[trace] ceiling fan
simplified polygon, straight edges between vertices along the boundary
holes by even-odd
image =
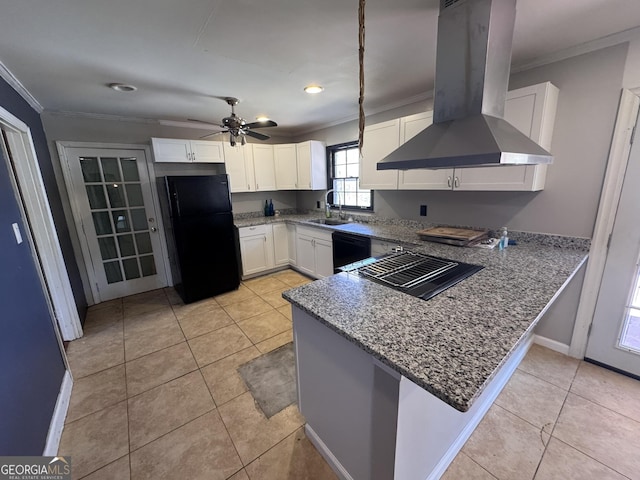
[[[222,125],[215,125],[211,124],[213,128],[218,127],[223,129],[222,131],[213,133],[200,138],[205,138],[222,133],[229,133],[230,145],[234,147],[239,140],[241,145],[246,145],[246,135],[261,140],[266,140],[270,138],[269,136],[264,134],[253,131],[255,128],[276,127],[277,123],[271,120],[259,121],[248,123],[242,118],[236,115],[234,107],[240,102],[237,98],[231,97],[224,97],[225,102],[231,106],[231,115],[222,119]],[[202,123],[209,123],[198,120],[188,119],[194,121]]]

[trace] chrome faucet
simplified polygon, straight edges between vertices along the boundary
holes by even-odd
[[[344,218],[344,215],[342,211],[342,203],[339,198],[341,198],[339,193],[334,191],[334,189],[330,189],[326,192],[325,197],[325,214],[326,218],[330,218],[332,215],[330,208],[330,204],[328,202],[328,198],[329,194],[333,192],[335,197],[336,194],[338,196],[339,218],[342,219]]]

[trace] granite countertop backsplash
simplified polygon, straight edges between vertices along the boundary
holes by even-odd
[[[535,326],[550,304],[586,259],[589,246],[588,239],[514,232],[508,234],[519,243],[502,251],[495,249],[466,248],[421,241],[415,232],[431,225],[405,220],[379,220],[335,226],[318,225],[307,221],[322,216],[315,212],[310,214],[285,214],[278,217],[240,218],[235,220],[238,227],[286,221],[298,224],[344,231],[388,241],[410,245],[413,251],[484,266],[483,270],[428,301],[413,297],[347,273],[340,273],[285,292],[282,296],[287,300],[415,383],[460,411],[467,411],[519,343]]]

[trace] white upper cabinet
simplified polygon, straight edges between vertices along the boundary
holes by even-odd
[[[223,143],[223,149],[225,161],[225,167],[230,180],[230,189],[231,193],[244,192],[251,192],[256,191],[253,158],[253,148],[249,145],[242,146],[237,144],[233,147],[228,143]]]
[[[163,138],[151,138],[155,162],[176,163],[224,163],[223,146],[223,142],[196,140],[175,139]]]
[[[313,140],[296,144],[297,162],[297,189],[302,190],[323,190],[327,188],[327,176],[326,147],[323,142]]]
[[[377,163],[400,146],[400,119],[397,119],[364,127],[363,146],[360,164],[360,187],[364,189],[385,190],[394,190],[398,188],[398,170],[377,170]]]
[[[298,188],[297,157],[296,144],[279,144],[273,146],[274,158],[276,177],[276,185],[278,190],[293,190]]]
[[[399,171],[398,184],[398,189],[411,190],[450,190],[452,187],[453,169],[414,169],[416,170]],[[405,143],[433,123],[433,111],[430,111],[400,118],[400,132],[401,144]]]
[[[396,148],[410,139],[432,123],[432,112],[426,112],[366,127],[363,153],[361,163],[361,187],[375,189],[434,190],[501,191],[538,191],[544,188],[547,166],[543,165],[431,169],[416,169],[404,171],[392,170],[378,171],[375,164]],[[508,92],[505,107],[505,119],[544,148],[549,150],[554,126],[558,95],[558,88],[548,82]]]
[[[505,119],[514,126],[545,149],[550,150],[559,90],[552,83],[547,82],[508,92],[505,108]],[[455,169],[454,182],[454,189],[461,190],[492,191],[538,191],[544,188],[547,169],[547,165],[530,165],[526,166],[508,166]]]
[[[253,160],[255,179],[256,191],[275,191],[277,188],[273,145],[265,144],[251,144],[253,151]]]

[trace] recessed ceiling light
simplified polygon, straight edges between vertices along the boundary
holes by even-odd
[[[132,85],[117,83],[111,83],[107,86],[112,89],[119,92],[132,92],[137,90],[137,87],[136,87]]]
[[[306,93],[312,94],[316,94],[321,92],[325,89],[321,86],[317,85],[309,85],[303,88]]]
[[[257,122],[266,122],[270,120],[270,118],[266,116],[262,115],[263,116],[257,116],[256,119]]]

